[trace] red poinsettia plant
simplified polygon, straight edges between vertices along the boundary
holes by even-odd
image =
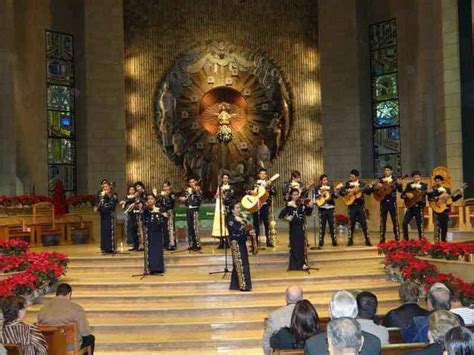
[[[36,203],[41,202],[51,202],[51,198],[47,196],[29,194],[31,195],[14,195],[10,196],[4,195],[0,195],[0,207],[18,207],[29,206]]]
[[[67,198],[69,204],[75,207],[82,206],[86,206],[88,205],[93,206],[95,201],[95,195],[77,194],[79,195],[72,195]]]
[[[56,282],[62,274],[63,276],[67,268],[68,260],[67,256],[63,254],[55,252],[44,252],[40,253],[30,252],[16,254],[8,254],[0,255],[0,272],[5,273],[18,272],[9,276],[0,282],[0,297],[4,297],[14,295],[25,295],[30,293],[34,290]],[[14,243],[14,241],[9,241],[4,243]],[[7,247],[7,250],[12,249]]]
[[[349,222],[349,217],[347,215],[343,214],[335,214],[335,218],[334,216],[337,225],[347,225]]]
[[[379,254],[385,254],[385,265],[400,268],[402,279],[416,282],[423,285],[427,291],[435,282],[441,282],[451,289],[454,294],[460,295],[465,299],[474,301],[474,284],[465,282],[461,279],[451,274],[438,273],[436,266],[428,261],[416,259],[416,256],[422,256],[429,255],[436,258],[457,259],[462,256],[474,253],[474,243],[446,243],[444,242],[432,243],[424,239],[417,241],[390,241],[379,245]]]
[[[0,241],[0,255],[18,255],[22,254],[26,252],[28,248],[28,242],[25,241],[20,239],[11,239],[13,240],[5,241]]]
[[[411,253],[400,250],[397,250],[390,253],[388,253],[385,259],[385,265],[400,269],[404,267],[408,264],[414,261],[415,259],[414,255]]]
[[[387,254],[396,251],[403,251],[417,255],[424,255],[430,247],[431,243],[426,239],[424,238],[420,240],[410,240],[406,241],[406,240],[399,241],[393,240],[383,243],[379,244],[378,248],[379,254]]]
[[[404,266],[401,270],[402,277],[406,280],[410,280],[418,283],[422,282],[425,278],[436,275],[437,269],[435,265],[426,261],[420,260],[414,259],[416,260],[411,261]]]

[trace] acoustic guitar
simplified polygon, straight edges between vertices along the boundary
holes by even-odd
[[[262,186],[258,186],[256,189],[256,195],[246,194],[241,200],[241,204],[243,208],[250,212],[257,212],[260,206],[264,204],[269,197],[269,193],[266,188]],[[281,176],[278,174],[276,174],[270,178],[268,182],[272,182],[278,179]]]
[[[326,190],[320,194],[320,196],[315,199],[316,204],[319,208],[320,207],[326,204],[329,199],[330,201],[332,195],[330,190]]]
[[[392,183],[382,182],[378,181],[371,184],[374,186],[374,192],[373,190],[372,194],[376,201],[380,202],[384,200],[387,196],[391,194],[394,188],[395,188],[394,183],[398,182],[401,178],[400,176],[392,181]],[[377,188],[376,186],[381,183],[381,187]],[[405,175],[406,178],[409,175]]]
[[[410,208],[415,206],[421,201],[425,198],[426,192],[426,191],[418,189],[414,190],[406,193],[404,201],[406,208]]]
[[[347,207],[353,204],[357,199],[361,198],[363,193],[360,187],[354,187],[352,188],[346,189],[346,195],[342,195],[340,196]],[[336,190],[340,190],[344,185],[342,183],[337,186],[336,185]]]
[[[464,183],[460,188],[453,192],[454,193],[448,194],[447,192],[443,192],[442,194],[438,196],[436,200],[432,201],[429,201],[429,204],[433,211],[437,213],[441,213],[445,211],[448,207],[450,205],[453,203],[452,198],[452,196],[456,195],[463,191],[468,185],[467,183]]]

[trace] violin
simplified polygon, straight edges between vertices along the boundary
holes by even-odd
[[[295,202],[296,206],[301,206],[303,203],[305,207],[311,207],[310,205],[312,201],[311,198],[298,198]]]

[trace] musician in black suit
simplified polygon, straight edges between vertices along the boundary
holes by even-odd
[[[200,187],[198,181],[191,177],[188,181],[188,187],[185,192],[184,196],[180,197],[180,201],[185,203],[187,216],[188,237],[189,249],[194,250],[201,250],[200,238],[199,231],[199,211],[202,201],[202,196]]]
[[[413,181],[407,184],[404,190],[401,195],[402,199],[409,200],[415,197],[413,194],[416,191],[421,192],[423,195],[420,201],[419,201],[414,205],[406,210],[402,225],[403,231],[403,236],[405,240],[409,240],[408,225],[414,217],[416,222],[418,232],[418,236],[420,240],[423,238],[424,231],[423,228],[424,226],[423,213],[426,203],[426,192],[429,186],[425,183],[421,182],[421,173],[418,171],[413,171],[411,175],[413,179]]]
[[[291,191],[293,188],[297,188],[301,191],[300,192],[302,198],[305,198],[307,194],[307,190],[304,184],[301,179],[301,174],[298,170],[295,170],[291,171],[291,178],[289,181],[285,181],[283,185],[283,193],[284,201],[286,202],[291,201]]]
[[[253,213],[253,223],[258,244],[259,240],[260,230],[260,225],[263,223],[265,231],[266,241],[266,247],[274,247],[274,243],[270,238],[270,229],[269,231],[270,223],[269,219],[270,217],[270,209],[273,197],[276,195],[276,189],[272,182],[267,180],[267,169],[261,168],[258,173],[258,179],[254,185],[254,189],[247,192],[250,194],[256,195],[259,187],[262,187],[268,190],[269,195],[268,199],[261,205],[259,210]]]
[[[365,203],[364,194],[370,194],[371,191],[370,186],[359,180],[359,172],[354,169],[350,172],[350,180],[338,189],[341,196],[347,196],[351,190],[357,189],[361,191],[360,197],[356,198],[354,202],[348,207],[348,212],[350,220],[350,232],[348,241],[347,246],[353,246],[353,238],[356,222],[359,222],[363,231],[364,236],[365,240],[365,244],[368,246],[372,245],[368,235],[368,229],[366,216],[365,209]]]
[[[326,225],[329,225],[329,229],[332,243],[333,246],[337,246],[337,242],[335,236],[334,222],[335,200],[338,195],[333,189],[330,184],[327,175],[324,174],[320,176],[319,181],[320,184],[315,188],[315,198],[317,199],[327,193],[329,194],[329,197],[323,205],[319,206],[319,219],[320,225],[319,242],[318,249],[322,249],[324,245],[324,240],[326,228]]]
[[[100,246],[103,253],[111,254],[116,252],[116,214],[115,210],[118,202],[118,197],[113,191],[111,185],[107,180],[101,184],[103,189],[97,196],[97,203],[95,208],[100,214],[100,219],[101,241]]]
[[[143,217],[142,219],[143,207],[145,206],[146,196],[145,185],[141,181],[137,181],[134,185],[136,193],[135,194],[135,200],[134,205],[130,213],[130,217],[129,221],[130,225],[129,229],[131,234],[130,242],[131,240],[132,248],[128,251],[143,251],[143,244],[145,236],[144,234]]]
[[[248,253],[246,243],[249,236],[253,233],[253,230],[249,231],[245,228],[245,223],[240,214],[241,210],[240,202],[233,202],[230,206],[231,213],[227,219],[227,226],[229,233],[230,247],[232,255],[233,267],[231,275],[230,290],[251,291],[252,287]]]
[[[428,200],[431,201],[435,201],[439,200],[440,196],[444,194],[450,195],[452,202],[456,202],[458,200],[462,198],[462,191],[451,196],[451,192],[449,188],[443,186],[444,182],[444,179],[442,175],[436,175],[434,178],[434,184],[432,188],[427,190]],[[449,213],[451,206],[448,202],[445,210],[439,213],[433,211],[436,220],[436,224],[435,237],[437,241],[441,241],[445,242],[447,237],[448,226],[449,218]]]
[[[403,189],[402,185],[393,175],[393,168],[388,165],[384,169],[384,177],[380,178],[378,182],[371,186],[372,191],[375,191],[383,187],[383,184],[388,184],[391,189],[390,193],[386,195],[380,203],[380,243],[384,243],[386,231],[387,215],[390,214],[390,218],[392,222],[393,226],[393,232],[397,241],[400,239],[400,235],[398,221],[397,204],[396,197],[397,191],[401,193]]]
[[[230,175],[227,173],[222,173],[220,177],[221,179],[219,187],[214,197],[218,200],[220,192],[222,195],[222,206],[225,218],[225,224],[227,224],[227,219],[230,215],[230,206],[232,202],[235,192],[231,184],[230,179]],[[218,249],[223,249],[228,241],[226,237],[219,238],[219,242]]]

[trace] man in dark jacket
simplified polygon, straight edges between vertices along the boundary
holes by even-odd
[[[383,321],[383,325],[386,327],[392,327],[403,328],[416,316],[429,316],[429,311],[419,306],[419,286],[413,282],[407,281],[402,284],[399,289],[399,295],[402,305],[399,307],[388,312]]]

